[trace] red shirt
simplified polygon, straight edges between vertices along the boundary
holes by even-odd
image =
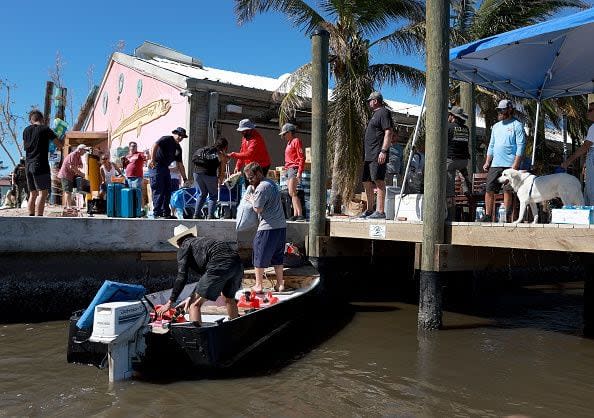
[[[300,139],[295,136],[292,140],[288,141],[287,145],[285,149],[285,164],[284,168],[286,169],[294,167],[298,168],[298,177],[300,177],[303,171],[305,163],[305,156],[304,156],[302,143]]]
[[[230,153],[230,157],[238,159],[234,170],[238,171],[241,170],[244,166],[252,162],[256,162],[263,168],[270,167],[271,161],[263,138],[259,132],[255,130],[252,130],[252,137],[248,140],[243,136],[241,146],[239,152]]]
[[[143,168],[145,159],[144,154],[145,153],[137,152],[133,154],[128,154],[125,158],[126,164],[125,169],[125,173],[126,177],[143,177]]]

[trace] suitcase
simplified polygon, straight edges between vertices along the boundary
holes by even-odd
[[[122,188],[121,191],[121,216],[125,218],[133,218],[141,216],[142,201],[142,197],[141,190],[136,188]]]
[[[107,186],[107,217],[121,217],[121,190],[123,189],[123,185],[119,183],[109,183]]]

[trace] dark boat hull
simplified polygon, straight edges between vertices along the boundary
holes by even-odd
[[[306,292],[266,308],[247,313],[234,320],[217,323],[206,323],[200,328],[189,323],[173,325],[166,334],[146,333],[146,352],[141,362],[134,365],[136,369],[144,371],[155,369],[167,369],[171,367],[224,368],[232,367],[254,349],[264,344],[287,328],[291,323],[305,317],[307,313],[315,309],[320,300],[320,288],[319,279],[316,279],[315,284]],[[75,326],[78,317],[75,313],[70,321],[70,327],[68,349],[68,361],[88,364],[101,365],[105,358],[107,346],[103,344],[87,342],[75,343],[87,339],[89,335]]]
[[[194,366],[224,368],[232,366],[257,347],[265,343],[286,328],[293,322],[303,317],[318,301],[318,289],[311,289],[310,291],[292,299],[287,300],[267,308],[248,313],[235,320],[222,322],[211,326],[195,327],[191,325],[176,325],[171,328],[170,336],[175,342],[186,354]]]

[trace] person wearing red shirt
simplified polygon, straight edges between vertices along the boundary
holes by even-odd
[[[143,170],[145,159],[144,153],[138,151],[136,142],[129,142],[129,152],[126,156],[122,157],[122,165],[125,170],[125,174],[127,179],[134,179],[143,177]]]
[[[248,119],[244,119],[239,122],[237,130],[242,133],[242,140],[240,150],[239,152],[233,152],[228,154],[227,157],[237,159],[235,168],[235,172],[240,172],[244,166],[252,162],[258,163],[262,168],[264,176],[266,176],[271,164],[271,162],[264,139],[261,135],[255,128],[256,127],[254,123]]]
[[[297,187],[300,182],[305,163],[305,159],[302,142],[299,138],[295,136],[296,126],[290,123],[286,123],[282,127],[279,135],[287,141],[285,152],[285,163],[284,167],[287,179],[287,184],[288,192],[291,197],[294,215],[288,220],[295,221],[304,221],[303,210],[300,200],[297,193]]]

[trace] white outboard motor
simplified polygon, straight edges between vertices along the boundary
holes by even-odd
[[[144,327],[148,324],[149,318],[148,312],[142,302],[138,301],[131,302],[110,302],[95,306],[93,331],[89,341],[107,344],[108,348],[109,381],[112,382],[127,379],[132,376],[132,359],[144,354],[146,347],[144,337]]]

